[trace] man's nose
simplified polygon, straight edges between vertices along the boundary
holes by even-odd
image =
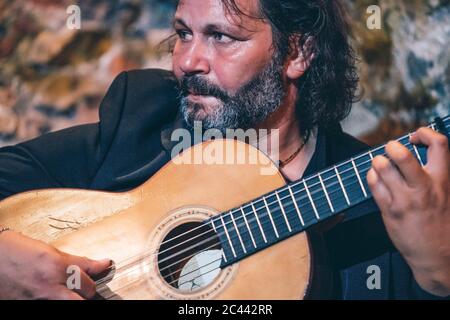
[[[207,47],[202,43],[200,39],[195,39],[197,40],[192,40],[189,46],[187,46],[184,52],[180,57],[180,63],[179,63],[181,71],[186,75],[197,74],[208,74],[210,70],[210,65],[207,53]]]

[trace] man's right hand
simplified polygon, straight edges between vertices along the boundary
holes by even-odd
[[[43,299],[72,300],[88,299],[96,296],[95,284],[91,277],[103,273],[111,264],[109,259],[97,261],[82,257],[66,254],[40,241],[31,239],[13,231],[7,231],[0,234],[0,299]],[[80,267],[81,284],[80,289],[72,290],[68,289],[66,282],[68,277],[67,268],[72,265]]]

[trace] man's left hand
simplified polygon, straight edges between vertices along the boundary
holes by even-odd
[[[422,144],[427,146],[427,164],[422,168],[411,152],[404,146],[397,141],[389,142],[386,146],[386,153],[388,157],[378,156],[373,159],[372,167],[367,176],[367,180],[375,200],[380,208],[387,231],[394,244],[412,269],[415,279],[422,288],[432,294],[443,296],[450,296],[450,154],[446,137],[428,128],[420,128],[409,140],[414,144]]]

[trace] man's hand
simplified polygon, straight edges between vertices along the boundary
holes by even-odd
[[[42,242],[31,239],[12,231],[8,231],[0,234],[0,299],[59,299],[57,300],[92,298],[95,294],[95,282],[89,277],[101,273],[110,266],[110,260],[95,261],[87,258],[70,255],[62,252]],[[81,279],[81,289],[73,291],[68,289],[66,282],[68,277],[67,267],[71,265],[79,266]]]
[[[427,164],[422,168],[409,150],[401,144],[395,141],[387,144],[386,153],[395,165],[390,162],[386,157],[378,156],[373,159],[372,168],[368,173],[367,180],[375,200],[380,208],[387,231],[394,244],[412,269],[415,279],[423,289],[435,295],[444,296],[450,295],[450,154],[446,137],[428,128],[420,128],[411,138],[411,144],[422,144],[428,146],[427,156],[428,160]]]

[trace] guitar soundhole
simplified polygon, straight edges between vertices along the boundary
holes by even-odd
[[[161,244],[158,255],[158,266],[160,273],[166,282],[173,287],[183,292],[191,292],[203,288],[213,281],[220,273],[220,267],[222,256],[222,250],[218,239],[214,231],[209,226],[199,222],[190,222],[178,226],[168,233]]]

